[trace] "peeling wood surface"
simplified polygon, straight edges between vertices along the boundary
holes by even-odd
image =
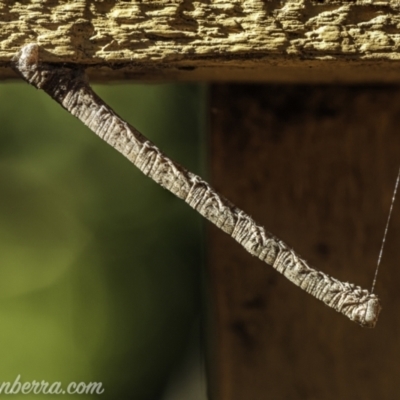
[[[133,78],[151,80],[253,80],[276,81],[387,81],[400,80],[400,5],[398,1],[348,0],[218,0],[210,1],[174,0],[147,0],[127,2],[112,0],[0,0],[0,79],[14,76],[9,67],[11,58],[22,45],[34,41],[44,47],[43,60],[54,62],[69,62],[91,67],[89,72],[92,77],[105,80]]]

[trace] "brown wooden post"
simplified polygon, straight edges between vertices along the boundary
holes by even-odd
[[[371,286],[378,254],[400,161],[400,88],[395,86],[327,86],[215,85],[211,92],[211,147],[212,181],[215,187],[277,235],[291,245],[313,265],[338,278],[355,282],[364,287]],[[212,400],[311,399],[392,399],[400,394],[399,367],[400,348],[398,311],[400,304],[398,285],[400,278],[399,260],[400,212],[398,203],[395,209],[376,290],[382,300],[384,309],[375,330],[367,330],[355,325],[298,289],[275,271],[245,252],[240,246],[214,227],[209,226],[209,273],[212,297],[212,356],[210,360]]]

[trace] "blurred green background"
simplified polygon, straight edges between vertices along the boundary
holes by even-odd
[[[21,382],[42,381],[80,382],[101,381],[105,389],[102,398],[146,400],[163,399],[172,374],[179,384],[179,367],[193,344],[198,344],[202,273],[202,242],[200,217],[186,205],[143,175],[123,157],[98,138],[45,94],[23,83],[7,83],[0,86],[0,323],[0,382],[12,381],[21,374]],[[94,86],[96,92],[122,116],[160,147],[165,153],[191,170],[200,174],[200,159],[204,122],[205,88],[197,85],[141,85],[125,84],[117,86]],[[15,398],[52,398],[47,395],[20,395]],[[91,398],[75,394],[74,398]],[[172,392],[167,399],[175,399]]]

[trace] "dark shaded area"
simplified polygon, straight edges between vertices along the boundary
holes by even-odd
[[[210,149],[212,184],[223,194],[296,251],[314,267],[342,281],[348,281],[367,289],[371,287],[399,166],[400,87],[394,86],[228,85],[214,85],[212,89]],[[398,310],[400,306],[398,267],[400,227],[398,199],[394,207],[375,293],[380,297],[383,309],[375,329],[363,329],[318,301],[294,285],[270,266],[251,256],[237,243],[214,227],[210,227],[209,254],[209,269],[213,327],[209,367],[213,400],[272,399],[292,399],[352,400],[356,398],[391,400],[399,396],[400,388],[398,379],[400,350]]]

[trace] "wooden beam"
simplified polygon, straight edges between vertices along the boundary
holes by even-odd
[[[147,0],[127,2],[112,0],[39,0],[14,2],[6,0],[0,0],[0,79],[16,77],[9,67],[11,58],[23,44],[36,41],[44,50],[42,60],[52,62],[68,62],[87,67],[90,77],[97,80],[139,79],[149,80],[213,80],[305,82],[360,81],[381,82],[400,81],[400,5],[397,1],[349,0],[217,0],[213,1],[173,0]]]

